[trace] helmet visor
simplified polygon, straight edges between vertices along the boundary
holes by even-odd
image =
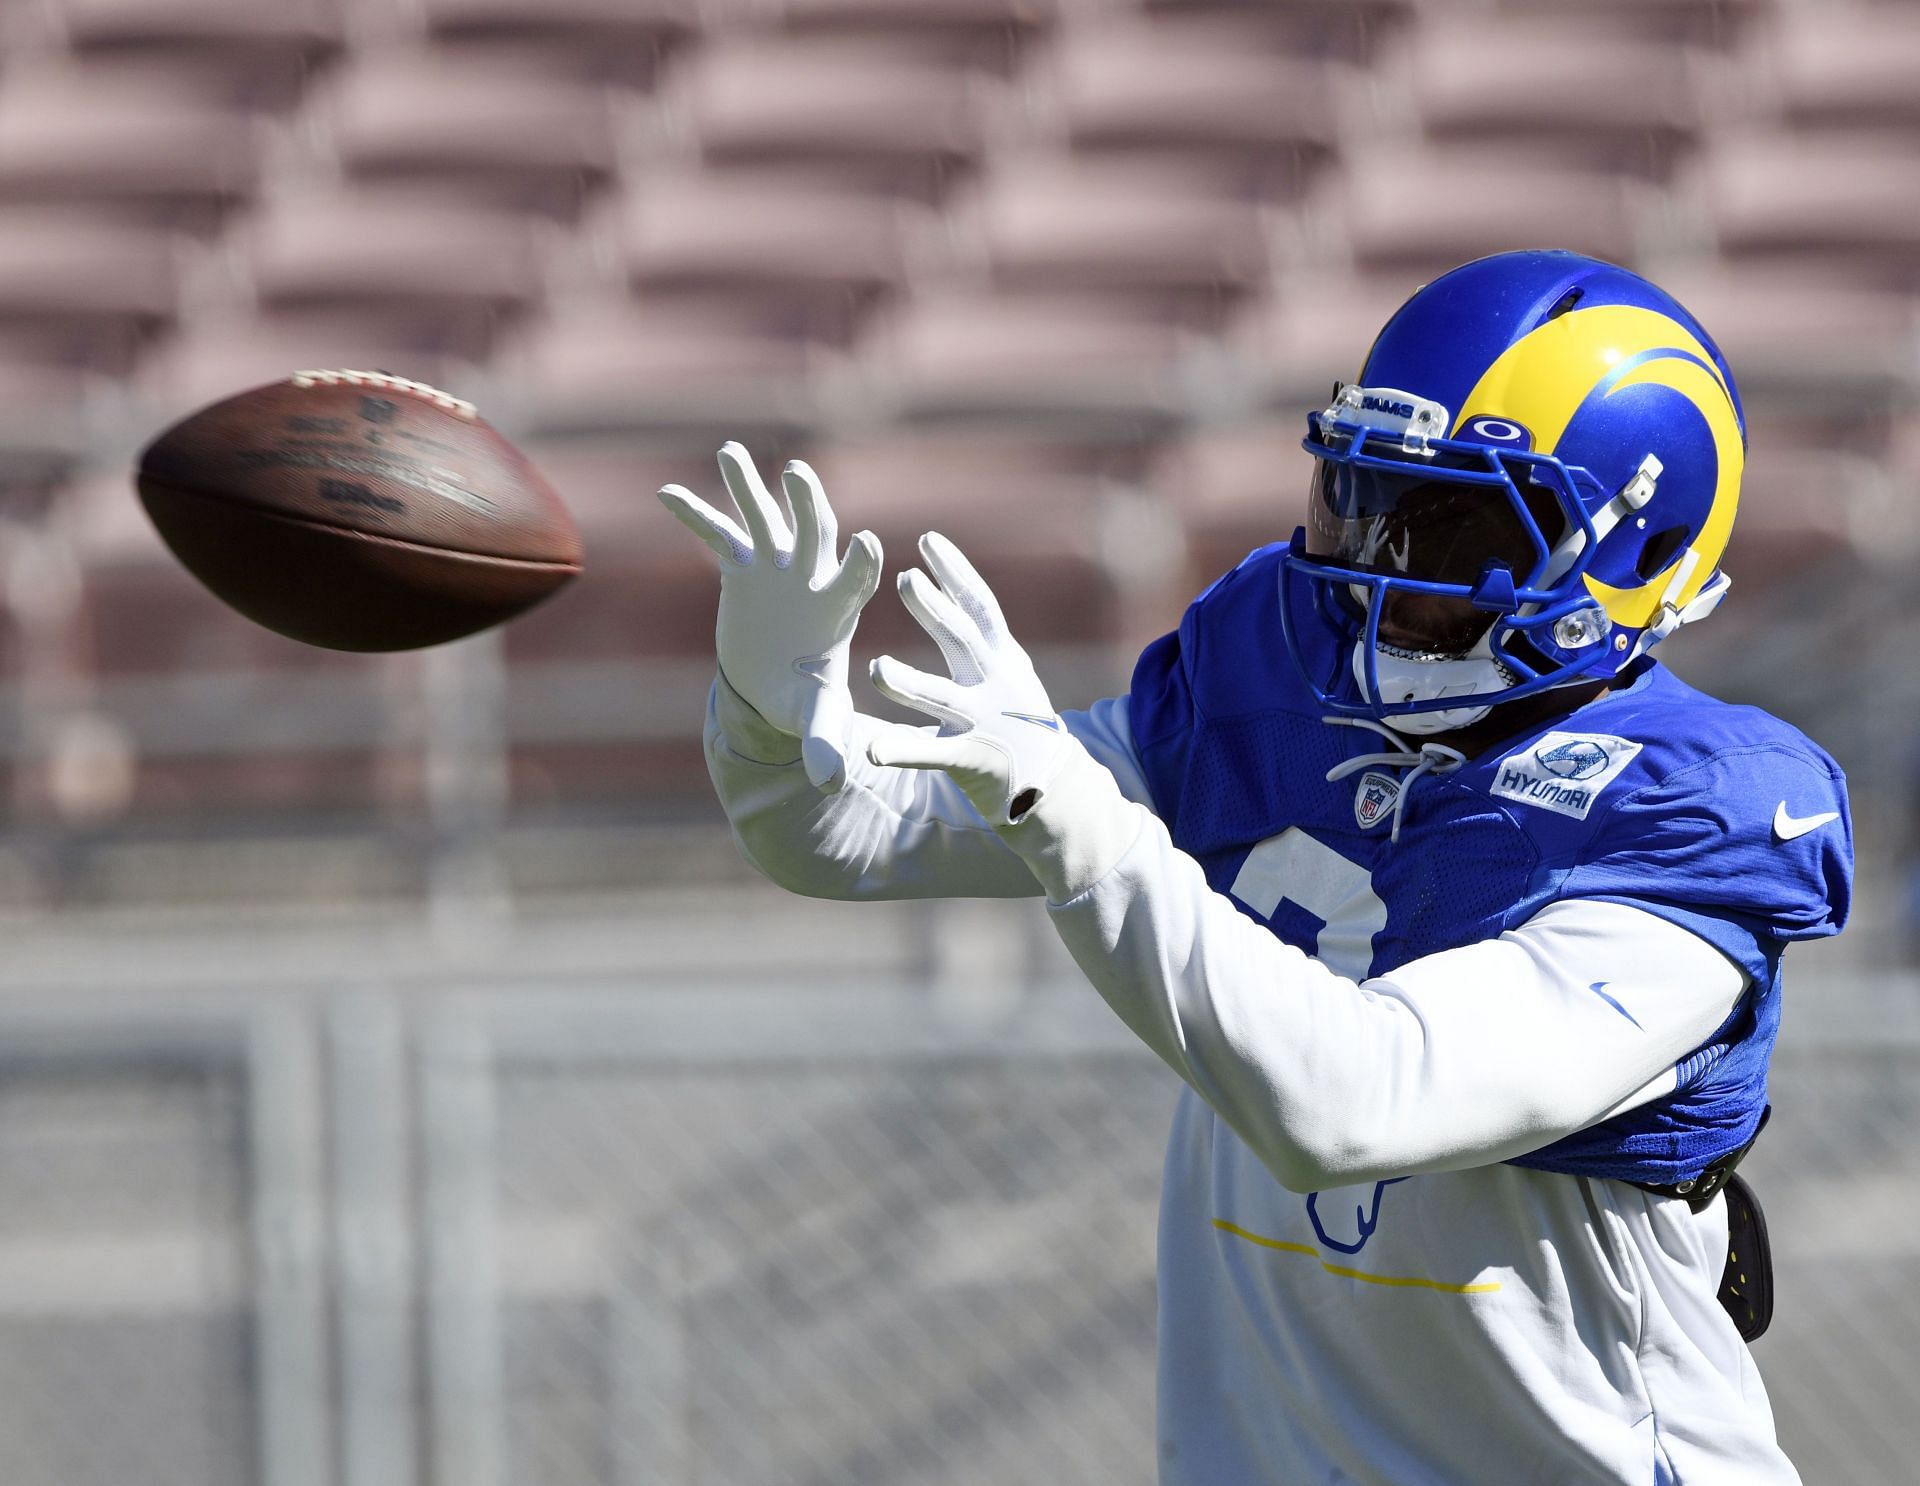
[[[1375,446],[1360,457],[1316,457],[1306,525],[1306,551],[1320,562],[1360,573],[1471,590],[1491,563],[1506,566],[1517,586],[1527,584],[1568,524],[1555,495],[1519,472],[1496,473],[1493,459],[1435,451],[1419,458],[1396,457]],[[1445,594],[1388,586],[1379,624],[1383,643],[1435,655],[1465,653],[1486,632],[1496,615],[1474,607],[1462,592]]]

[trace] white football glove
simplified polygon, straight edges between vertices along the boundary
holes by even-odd
[[[994,595],[960,551],[938,532],[921,538],[920,551],[938,586],[917,570],[901,574],[900,591],[909,609],[939,646],[951,675],[945,678],[921,672],[886,656],[873,662],[874,683],[894,700],[939,719],[939,731],[868,721],[868,758],[876,765],[944,770],[1000,836],[1028,866],[1053,903],[1068,903],[1118,864],[1141,830],[1147,812],[1124,798],[1113,775],[1093,758],[1059,718],[1025,651],[1013,640]]]
[[[882,557],[879,539],[869,530],[853,536],[844,562],[837,555],[837,523],[817,476],[804,462],[790,462],[781,477],[791,523],[768,493],[743,445],[729,440],[718,452],[719,469],[747,530],[681,486],[671,484],[658,492],[663,505],[719,556],[722,583],[716,637],[719,667],[729,686],[773,727],[799,739],[806,775],[817,788],[836,791],[844,782],[853,710],[848,684],[849,647],[861,612],[878,587]]]
[[[898,588],[907,607],[940,648],[951,678],[922,672],[886,655],[873,661],[870,673],[877,688],[894,700],[940,721],[938,733],[898,724],[875,724],[867,756],[878,765],[945,770],[989,823],[997,828],[1018,822],[1041,800],[1065,760],[1084,751],[1063,725],[1024,650],[1012,639],[995,596],[958,548],[942,535],[929,531],[918,546],[938,585],[917,569],[901,573]]]

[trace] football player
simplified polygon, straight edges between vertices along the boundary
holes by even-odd
[[[705,731],[711,774],[744,852],[779,884],[832,898],[1045,893],[1054,928],[1113,1011],[1186,1081],[1167,1156],[1159,1240],[1159,1467],[1168,1484],[1793,1483],[1748,1346],[1770,1307],[1757,1207],[1732,1170],[1763,1126],[1787,946],[1843,927],[1853,862],[1844,778],[1826,752],[1780,720],[1691,690],[1649,652],[1719,604],[1745,449],[1744,415],[1724,358],[1686,310],[1635,273],[1569,253],[1533,251],[1470,262],[1415,293],[1378,335],[1359,376],[1306,421],[1312,468],[1304,528],[1243,560],[1140,657],[1128,696],[1059,715],[986,584],[951,543],[929,532],[899,592],[944,655],[946,676],[876,659],[875,684],[938,723],[922,730],[858,716],[846,693],[850,638],[881,571],[878,543],[863,532],[841,559],[827,500],[807,467],[788,466],[782,512],[737,444],[719,458],[743,525],[675,486],[662,499],[720,555],[719,668]]]

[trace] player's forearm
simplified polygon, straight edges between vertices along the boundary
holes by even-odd
[[[857,716],[847,784],[836,795],[824,796],[811,786],[801,765],[799,741],[771,727],[737,696],[721,677],[710,695],[704,738],[709,771],[742,852],[769,878],[794,892],[836,899],[1033,896],[1042,891],[1032,872],[984,820],[949,777],[938,772],[883,768],[866,761],[863,735],[870,722]],[[1144,800],[1148,791],[1129,733],[1123,697],[1062,714],[1063,721],[1126,798]]]
[[[853,749],[846,785],[827,796],[812,787],[801,764],[799,741],[768,726],[719,679],[710,695],[704,738],[709,772],[743,855],[778,885],[809,896],[847,900],[947,896],[1006,897],[1034,895],[1040,890],[1028,870],[994,835],[945,776],[876,768]]]
[[[1496,1162],[1531,1151],[1595,1122],[1665,1075],[1724,1019],[1740,992],[1741,974],[1703,940],[1638,910],[1607,904],[1562,905],[1514,934],[1413,962],[1396,974],[1357,985],[1276,938],[1209,888],[1196,862],[1174,848],[1158,821],[1148,821],[1118,865],[1077,897],[1049,908],[1057,930],[1089,978],[1123,1019],[1247,1141],[1283,1184],[1297,1190]],[[1618,980],[1603,997],[1588,986]]]

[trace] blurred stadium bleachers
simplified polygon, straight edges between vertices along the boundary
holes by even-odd
[[[684,810],[697,669],[713,594],[703,552],[666,526],[649,493],[669,477],[712,489],[711,448],[739,435],[768,463],[803,453],[826,472],[847,530],[873,523],[901,561],[918,529],[939,524],[977,549],[1035,644],[1093,692],[1123,684],[1126,657],[1215,572],[1296,520],[1301,413],[1354,366],[1384,315],[1422,279],[1466,257],[1511,246],[1557,243],[1631,263],[1672,286],[1723,339],[1748,394],[1756,457],[1731,566],[1742,596],[1716,627],[1761,630],[1782,592],[1833,561],[1899,564],[1914,545],[1903,467],[1915,385],[1920,120],[1900,63],[1920,45],[1916,12],[1893,2],[1658,0],[1586,8],[1540,0],[1283,0],[1243,5],[1082,0],[435,0],[52,0],[6,11],[0,117],[0,516],[12,546],[77,574],[59,599],[9,583],[6,667],[16,715],[80,721],[8,729],[16,802],[54,836],[378,823],[424,805],[427,665],[320,658],[249,630],[193,589],[133,512],[123,472],[146,436],[199,403],[310,364],[369,365],[456,387],[539,455],[588,530],[588,576],[465,668],[509,698],[485,745],[503,753],[502,820]],[[160,716],[165,689],[210,699],[192,724]],[[107,764],[62,755],[79,736],[121,739]],[[883,601],[868,629],[902,639]]]

